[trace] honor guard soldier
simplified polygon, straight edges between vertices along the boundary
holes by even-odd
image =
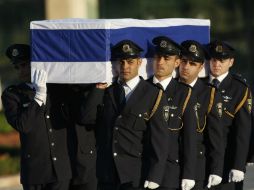
[[[198,137],[196,145],[198,150],[197,156],[196,173],[196,178],[195,176],[196,183],[193,189],[198,190],[205,189],[206,184],[208,188],[220,184],[222,179],[222,174],[224,154],[224,150],[222,145],[223,141],[223,128],[221,119],[222,115],[222,102],[221,98],[218,93],[215,92],[215,87],[211,87],[200,79],[198,77],[199,72],[202,70],[204,65],[206,54],[204,47],[198,42],[193,40],[187,40],[181,43],[182,49],[182,55],[181,62],[179,68],[179,76],[181,81],[191,86],[193,91],[197,94],[197,101],[195,104],[194,110],[195,116],[197,120],[197,130]],[[206,176],[208,176],[208,183],[206,180]]]
[[[22,83],[18,85],[14,85],[7,88],[2,95],[2,100],[7,120],[10,125],[19,132],[21,144],[21,173],[20,171],[22,185],[24,190],[67,190],[69,187],[69,183],[71,176],[71,169],[67,146],[67,140],[66,123],[63,111],[66,108],[64,103],[56,92],[52,92],[53,88],[46,86],[46,81],[47,75],[45,71],[41,70],[35,70],[33,78],[34,83],[31,83],[30,75],[30,46],[25,44],[14,44],[7,48],[6,55],[11,60],[15,68]]]
[[[153,66],[154,76],[148,80],[163,90],[167,100],[167,114],[165,116],[168,126],[168,132],[167,130],[168,138],[174,142],[169,144],[167,164],[166,164],[164,177],[160,189],[165,190],[172,190],[179,189],[181,185],[183,190],[187,190],[192,189],[195,183],[194,179],[195,179],[196,150],[196,118],[194,112],[194,105],[196,96],[192,94],[191,88],[186,85],[175,80],[172,75],[173,71],[179,66],[181,53],[181,47],[171,39],[165,36],[158,36],[152,40],[155,47],[155,52]]]
[[[138,71],[142,62],[140,55],[142,49],[136,44],[129,40],[123,40],[112,47],[112,56],[116,61],[119,73],[118,79],[109,87],[105,91],[103,101],[99,106],[98,103],[93,104],[99,108],[98,111],[99,118],[98,119],[99,125],[97,129],[97,143],[98,147],[97,158],[97,173],[99,189],[104,190],[114,190],[118,189],[125,190],[149,188],[154,189],[158,187],[161,183],[164,171],[168,148],[167,126],[165,116],[167,111],[166,100],[161,91],[138,76]]]
[[[211,59],[210,60],[210,71],[209,82],[214,84],[222,95],[223,105],[223,115],[222,115],[224,135],[225,157],[222,183],[216,189],[226,189],[235,190],[235,183],[239,182],[244,180],[244,176],[245,168],[249,147],[251,128],[251,117],[252,101],[250,89],[242,79],[236,75],[231,74],[229,70],[234,65],[234,49],[228,44],[222,41],[216,40],[207,45]]]

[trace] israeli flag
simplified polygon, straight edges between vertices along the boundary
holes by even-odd
[[[56,20],[34,21],[30,23],[32,58],[31,56],[32,76],[35,68],[46,70],[48,77],[47,82],[52,83],[84,83],[111,82],[113,77],[117,74],[114,65],[111,61],[111,47],[120,41],[125,39],[132,40],[145,50],[142,55],[143,62],[139,74],[146,78],[152,74],[152,59],[153,55],[152,46],[152,38],[163,35],[167,36],[179,43],[183,41],[192,39],[204,44],[210,42],[210,20],[200,19],[159,19],[149,20],[127,19],[65,19],[61,20]],[[203,70],[201,76],[207,74]]]

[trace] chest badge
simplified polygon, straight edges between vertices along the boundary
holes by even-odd
[[[233,99],[231,98],[233,97],[227,96],[222,96],[224,100],[224,102],[228,102]]]
[[[222,107],[222,103],[220,102],[216,104],[216,109],[219,116],[220,117],[222,117],[222,109],[223,111]]]
[[[250,98],[248,99],[247,100],[247,108],[249,112],[250,113],[251,113],[252,105],[252,99]]]
[[[169,117],[169,106],[164,106],[163,109],[163,117],[166,122],[168,121]]]

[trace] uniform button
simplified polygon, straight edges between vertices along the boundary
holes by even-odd
[[[53,161],[56,161],[58,159],[55,157],[53,157]]]
[[[177,164],[179,161],[179,160],[175,160]]]
[[[174,117],[174,114],[173,113],[169,116]]]
[[[46,115],[46,118],[49,119],[51,117],[48,115]]]
[[[56,144],[53,142],[52,141],[51,146],[54,146]]]
[[[201,150],[200,154],[202,155],[203,153]]]
[[[118,141],[116,140],[114,140],[114,143],[118,143]]]
[[[49,130],[50,134],[52,131],[51,127]]]
[[[122,117],[122,115],[119,115],[118,118],[121,119]]]
[[[139,114],[139,117],[142,117],[142,114]]]
[[[28,153],[27,158],[30,158],[32,156],[29,154]]]
[[[116,157],[117,155],[117,153],[113,153],[113,156]]]
[[[223,109],[226,110],[226,108]]]
[[[93,154],[93,151],[91,149],[90,154]]]
[[[115,126],[115,130],[118,130],[120,128],[116,127]]]

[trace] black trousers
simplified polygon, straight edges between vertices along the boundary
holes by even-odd
[[[140,187],[132,187],[134,186],[130,183],[121,184],[113,183],[100,183],[99,181],[98,186],[98,190],[144,190],[144,188]]]
[[[224,184],[220,184],[211,188],[211,190],[235,190],[235,188],[236,184],[234,183],[226,183]]]
[[[94,176],[92,176],[87,183],[79,184],[71,184],[69,190],[97,190],[97,178]]]
[[[195,185],[192,190],[203,190],[207,189],[206,186],[205,181],[197,180],[196,182],[195,180]]]
[[[23,190],[69,190],[69,187],[70,181],[68,180],[64,181],[60,181],[46,184],[37,184],[33,185],[27,184],[22,184],[23,188]]]

